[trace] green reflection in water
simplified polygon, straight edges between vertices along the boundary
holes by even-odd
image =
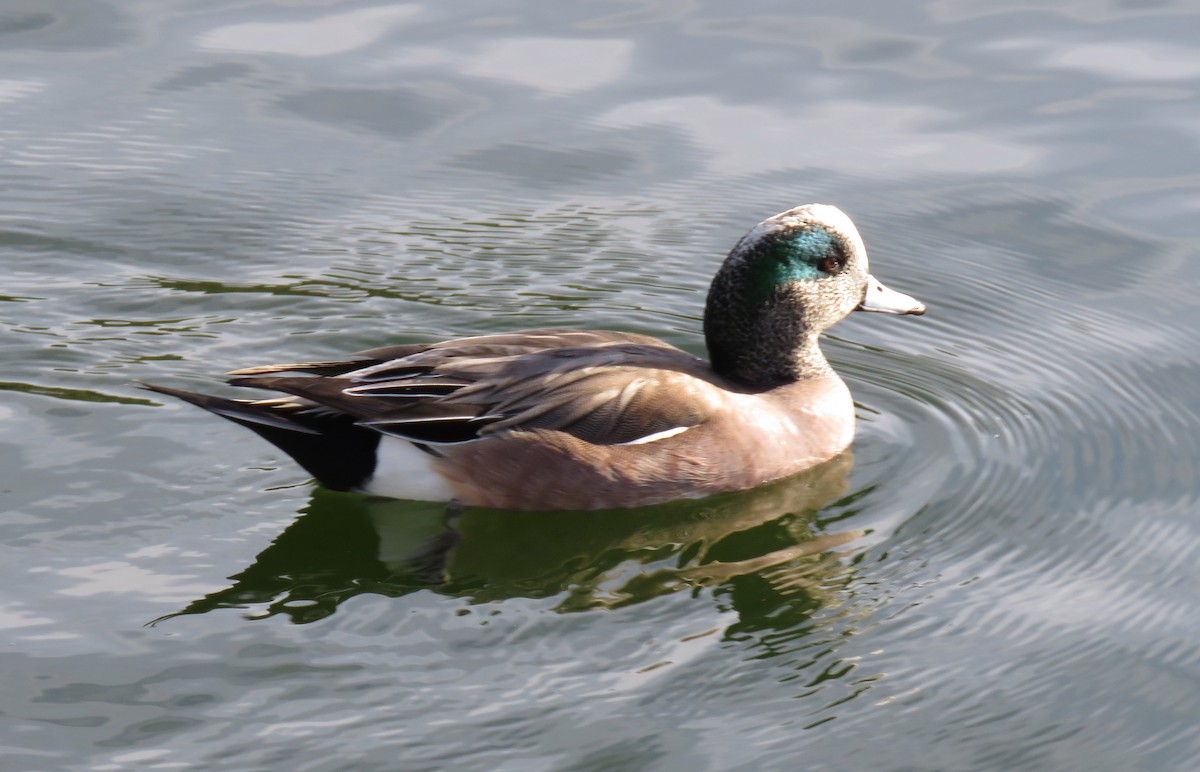
[[[592,512],[518,512],[472,509],[448,515],[443,504],[380,500],[317,489],[301,516],[245,569],[232,577],[232,585],[195,601],[170,617],[227,608],[252,608],[249,619],[285,614],[296,623],[314,622],[335,612],[340,603],[364,592],[397,597],[423,590],[484,604],[516,597],[556,597],[560,613],[619,608],[677,591],[710,587],[723,588],[751,628],[774,627],[780,601],[805,618],[826,605],[853,571],[835,550],[862,535],[860,531],[827,532],[828,526],[852,514],[862,493],[844,496],[853,459],[848,452],[812,471],[756,490],[641,509]]]
[[[95,403],[113,403],[129,405],[139,405],[156,406],[160,404],[151,400],[131,397],[105,394],[90,390],[52,387],[16,382],[0,382],[0,390],[16,391],[74,401],[81,401]]]

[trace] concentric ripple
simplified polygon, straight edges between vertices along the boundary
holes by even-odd
[[[796,652],[825,645],[824,654],[802,664],[807,671],[841,672],[843,677],[821,680],[822,706],[809,714],[815,722],[843,714],[837,706],[860,695],[889,690],[888,663],[928,660],[919,642],[930,638],[953,652],[955,640],[994,641],[993,647],[974,645],[975,675],[984,694],[998,688],[1036,700],[1086,662],[1120,660],[1126,640],[1154,628],[1179,662],[1196,663],[1180,620],[1183,579],[1168,569],[1197,559],[1195,533],[1183,518],[1197,506],[1192,463],[1200,454],[1197,436],[1183,427],[1196,420],[1190,390],[1171,387],[1190,369],[1146,360],[1144,345],[1151,340],[1169,359],[1186,345],[1185,334],[1133,309],[1117,314],[1111,301],[1090,306],[1063,302],[1081,285],[1044,281],[1033,287],[1013,280],[1013,264],[993,257],[944,255],[938,269],[943,281],[958,292],[930,308],[929,316],[903,328],[858,320],[827,344],[836,366],[850,381],[861,411],[851,489],[865,493],[860,513],[846,521],[867,531],[850,580],[829,602],[828,631],[799,641]],[[1058,662],[1062,678],[1021,683],[1020,668],[1006,662],[1012,651],[1033,650]],[[834,644],[842,633],[869,631],[876,644],[897,649],[871,664],[850,646]],[[962,688],[963,672],[923,678],[923,689],[953,693]],[[931,617],[920,609],[931,602],[950,612]],[[862,334],[885,338],[884,345],[854,342]],[[1113,605],[1126,609],[1118,623],[1111,616]],[[1103,637],[1084,632],[1107,624]]]

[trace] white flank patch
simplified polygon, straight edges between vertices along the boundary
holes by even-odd
[[[615,443],[619,445],[638,445],[645,444],[661,440],[678,435],[693,427],[681,426],[654,433],[637,439],[622,443]]]
[[[374,475],[361,488],[362,492],[374,495],[403,499],[430,501],[449,501],[455,496],[449,485],[433,468],[434,457],[419,449],[409,442],[395,437],[381,436],[377,451],[377,461]]]

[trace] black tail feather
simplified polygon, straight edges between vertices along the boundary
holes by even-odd
[[[263,405],[139,382],[138,387],[177,398],[202,408],[251,430],[287,454],[323,485],[334,490],[356,490],[372,476],[376,463],[376,452],[380,437],[377,432],[359,426],[348,416]]]

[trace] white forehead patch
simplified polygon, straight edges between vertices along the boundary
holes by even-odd
[[[835,206],[824,204],[805,204],[775,215],[760,223],[747,234],[747,238],[753,241],[774,230],[780,225],[792,225],[813,224],[820,225],[844,238],[857,254],[863,268],[867,269],[867,257],[864,243],[857,229],[850,218],[841,210]]]

